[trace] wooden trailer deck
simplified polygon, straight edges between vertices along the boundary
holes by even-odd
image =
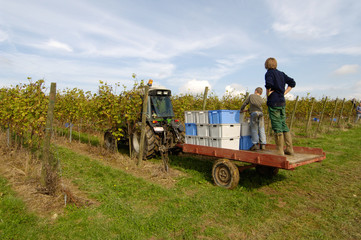
[[[196,154],[228,159],[238,161],[245,162],[257,165],[261,165],[279,168],[289,170],[291,170],[299,166],[309,164],[315,162],[319,162],[325,159],[326,155],[323,150],[318,148],[300,147],[294,146],[294,156],[285,155],[283,156],[276,155],[275,152],[276,146],[271,144],[266,144],[266,150],[247,151],[245,150],[236,150],[195,145],[189,144],[182,144],[183,152]]]

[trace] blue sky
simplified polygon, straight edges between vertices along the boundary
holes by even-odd
[[[242,0],[186,0],[182,1],[166,0],[105,0],[101,1],[89,0],[64,1],[40,0],[0,0],[0,88],[28,82],[27,77],[34,79],[45,79],[48,87],[54,81],[60,89],[77,87],[86,90],[96,91],[100,79],[110,84],[119,83],[132,87],[132,73],[136,74],[138,80],[152,78],[156,84],[172,89],[175,94],[190,92],[203,92],[205,86],[209,86],[214,93],[221,96],[228,90],[236,94],[246,90],[252,91],[259,86],[264,87],[264,60],[269,57],[275,57],[278,61],[278,69],[293,77],[298,85],[290,92],[294,96],[303,96],[310,95],[319,98],[324,96],[354,98],[361,99],[361,0],[305,0],[301,1],[261,0],[250,1]]]

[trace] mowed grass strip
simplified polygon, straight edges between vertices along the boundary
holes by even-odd
[[[213,162],[192,156],[172,157],[171,166],[187,173],[186,177],[176,179],[176,186],[170,189],[154,184],[128,174],[118,169],[114,169],[86,156],[75,153],[66,148],[58,147],[58,154],[61,164],[63,177],[68,178],[90,197],[98,201],[99,205],[79,208],[68,206],[65,213],[54,222],[39,218],[27,212],[22,203],[9,188],[4,180],[0,181],[0,191],[4,193],[0,199],[0,238],[11,239],[11,234],[16,234],[16,239],[199,239],[361,239],[360,228],[361,167],[359,145],[361,133],[361,128],[355,128],[348,131],[339,131],[313,139],[295,139],[295,145],[324,148],[328,158],[322,162],[300,167],[293,171],[280,170],[279,174],[272,179],[260,177],[252,168],[242,172],[239,186],[234,190],[228,190],[217,187],[212,184],[211,170]],[[9,221],[14,224],[5,225]]]

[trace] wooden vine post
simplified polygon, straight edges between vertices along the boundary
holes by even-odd
[[[349,112],[348,121],[349,124],[351,121],[352,111],[353,113],[354,108],[354,104],[355,103],[351,102],[351,108]]]
[[[328,97],[326,96],[324,100],[324,101],[321,114],[317,128],[315,134],[317,137],[317,134],[319,131],[321,127],[321,122],[322,124],[325,108],[327,103]]]
[[[312,102],[311,107],[308,118],[306,125],[306,136],[309,136],[309,134],[308,134],[311,121],[312,114],[313,110],[314,104],[315,99],[313,98],[312,97]]]
[[[146,85],[145,88],[143,103],[142,118],[141,133],[140,142],[139,155],[137,161],[137,162],[138,167],[141,163],[143,158],[144,148],[145,135],[146,127],[146,119],[147,105],[148,99],[149,85]]]
[[[202,110],[204,111],[206,107],[207,96],[208,94],[209,89],[207,85],[205,88],[203,99],[203,103]]]
[[[341,109],[339,117],[337,122],[337,126],[340,126],[340,124],[343,112],[345,101],[345,97],[343,100]]]
[[[11,139],[10,127],[8,126],[6,130],[7,145],[7,147],[10,147],[10,137]]]
[[[42,163],[42,170],[41,183],[42,185],[50,195],[54,194],[57,188],[58,182],[58,176],[57,172],[58,162],[53,156],[50,151],[50,146],[52,130],[53,120],[54,114],[54,110],[56,95],[56,83],[51,83],[50,93],[49,98],[49,102],[47,115],[45,133],[43,148]]]
[[[127,125],[127,126],[129,137],[128,136],[129,151],[129,157],[132,157],[132,141],[130,136],[131,130],[130,124],[128,120]]]
[[[299,96],[297,96],[295,100],[295,102],[293,110],[291,117],[290,124],[290,131],[292,130],[293,122],[294,124],[294,119],[297,107]]]
[[[330,126],[332,126],[336,111],[338,102],[338,98],[336,98],[335,103],[334,111],[333,112],[331,118]]]

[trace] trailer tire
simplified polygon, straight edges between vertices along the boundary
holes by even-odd
[[[236,165],[229,160],[227,159],[220,159],[215,162],[212,169],[212,176],[215,184],[218,186],[228,189],[234,189],[238,184],[240,179],[239,172],[239,171]]]
[[[143,158],[144,160],[153,156],[155,152],[156,143],[155,135],[151,128],[147,125],[145,129],[145,136]],[[138,158],[140,151],[140,141],[141,133],[140,128],[136,128],[131,135],[132,152],[134,157]]]
[[[264,166],[262,165],[258,165],[254,168],[256,168],[256,172],[261,175],[267,177],[272,177],[278,174],[279,170],[280,169],[276,167]]]

